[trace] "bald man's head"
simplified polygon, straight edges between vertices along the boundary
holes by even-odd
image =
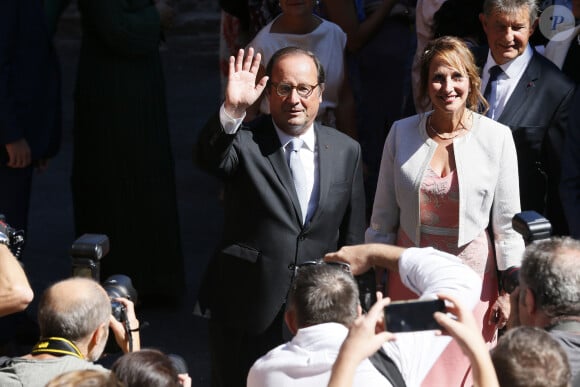
[[[52,337],[61,337],[76,342],[90,336],[99,326],[108,321],[111,314],[111,306],[109,298],[103,288],[95,281],[84,278],[70,278],[54,284],[45,291],[40,301],[38,315],[38,319],[41,336],[45,338]]]

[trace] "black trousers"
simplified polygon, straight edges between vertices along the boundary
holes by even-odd
[[[264,332],[257,335],[250,334],[233,322],[224,322],[210,318],[209,331],[211,362],[211,387],[245,387],[248,373],[254,362],[270,350],[285,342],[283,335],[284,317],[284,308],[282,308],[272,323]]]

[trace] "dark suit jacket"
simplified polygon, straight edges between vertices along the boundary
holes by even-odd
[[[30,0],[9,0],[0,2],[0,164],[6,160],[5,145],[25,137],[30,147],[33,160],[54,156],[57,152],[60,141],[60,76],[57,58],[52,46],[44,12],[42,1]]]
[[[242,127],[234,136],[224,133],[216,114],[206,125],[201,134],[197,151],[200,165],[210,173],[223,177],[225,184],[225,221],[223,239],[219,252],[210,265],[200,297],[200,303],[209,305],[213,317],[241,325],[249,332],[257,334],[270,325],[285,302],[292,276],[289,265],[322,258],[324,254],[345,245],[362,243],[364,239],[365,220],[364,213],[365,209],[360,147],[357,142],[334,129],[315,123],[314,128],[317,139],[320,195],[317,208],[309,224],[302,226],[299,203],[284,153],[270,116],[263,117],[253,129]]]
[[[578,88],[573,99],[570,110],[569,126],[566,138],[562,160],[562,172],[561,195],[569,226],[570,235],[576,239],[580,239],[580,88]]]
[[[534,51],[532,58],[498,120],[511,128],[518,155],[518,164],[520,184],[521,210],[534,210],[545,216],[551,221],[554,234],[567,234],[567,225],[558,191],[561,173],[561,157],[564,138],[567,126],[569,106],[575,86],[553,63]],[[482,69],[487,56],[487,50],[484,55],[479,56]]]

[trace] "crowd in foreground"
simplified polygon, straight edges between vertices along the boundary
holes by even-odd
[[[257,46],[240,50],[228,59],[224,103],[203,128],[194,152],[199,167],[223,179],[224,237],[209,267],[199,297],[200,309],[212,317],[209,323],[212,382],[214,386],[346,385],[504,386],[568,385],[577,374],[578,342],[578,242],[568,237],[533,243],[527,251],[511,220],[522,210],[535,210],[549,217],[556,235],[575,234],[578,208],[578,96],[573,99],[576,84],[528,43],[537,24],[538,10],[535,0],[484,0],[479,18],[489,46],[480,52],[462,38],[443,36],[426,42],[417,56],[416,98],[426,111],[392,122],[379,158],[376,188],[369,189],[369,147],[361,132],[351,130],[357,110],[345,79],[345,67],[334,69],[338,52],[325,45],[309,47],[308,42],[335,40],[338,47],[347,46],[349,37],[313,13],[312,3],[282,0],[280,14],[254,42]],[[129,302],[120,300],[129,313],[124,325],[112,317],[98,285],[88,280],[71,279],[50,287],[41,300],[39,319],[41,338],[30,354],[6,360],[0,374],[8,382],[39,383],[39,375],[58,376],[64,364],[85,367],[102,354],[109,327],[129,360],[113,365],[113,374],[123,380],[123,369],[145,364],[131,359],[131,354],[147,355],[139,349],[139,323]],[[146,136],[108,124],[114,115],[100,114],[90,119],[96,97],[106,95],[101,104],[116,112],[116,96],[126,96],[114,87],[103,91],[96,75],[111,75],[100,65],[79,77],[74,180],[75,204],[82,208],[87,182],[107,170],[120,171],[120,181],[137,176],[112,194],[107,183],[93,200],[114,200],[116,216],[132,204],[166,202],[146,195],[157,190],[137,188],[154,180],[174,199],[169,152],[156,152],[166,163],[147,163],[146,174],[134,173],[147,157],[152,137],[167,132],[162,91],[153,92],[152,104],[159,109]],[[440,336],[428,331],[391,334],[372,335],[374,325],[384,326],[381,310],[392,301],[418,298],[442,298],[447,308],[432,315],[442,328]],[[80,2],[87,31],[81,61],[93,65],[107,44],[97,43],[101,24],[88,22],[106,2]],[[27,183],[31,166],[26,143],[17,138],[5,145],[9,163],[1,172],[22,169]],[[145,19],[157,26],[166,9],[158,2],[146,9]],[[131,47],[133,56],[157,43],[158,34]],[[102,157],[99,146],[130,152],[130,157]],[[122,222],[105,220],[98,231],[117,233]],[[22,292],[6,310],[30,303],[30,293]],[[146,61],[155,72],[159,70],[158,52]],[[173,256],[179,276],[179,243],[173,243]],[[518,285],[507,287],[508,277],[519,270]],[[105,32],[103,42],[117,41],[114,29]],[[129,111],[143,122],[143,105]],[[92,292],[91,303],[70,306]],[[105,214],[95,206],[88,223]],[[78,213],[77,227],[84,227],[86,213]],[[155,145],[167,151],[165,134]],[[132,252],[119,262],[127,265],[136,255]],[[128,59],[111,66],[127,70]],[[137,138],[145,143],[127,148],[126,144]],[[175,220],[175,209],[160,212]],[[111,127],[115,133],[100,131],[101,126]],[[498,329],[509,328],[498,341]],[[331,33],[316,36],[319,27]],[[175,293],[184,284],[175,280]],[[561,69],[567,69],[568,52]],[[379,81],[381,71],[371,74]]]

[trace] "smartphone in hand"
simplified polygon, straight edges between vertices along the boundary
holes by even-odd
[[[384,308],[385,322],[385,330],[395,333],[400,332],[407,332],[442,329],[434,319],[433,314],[437,311],[446,312],[445,302],[439,298],[435,300],[415,300],[392,302]]]

